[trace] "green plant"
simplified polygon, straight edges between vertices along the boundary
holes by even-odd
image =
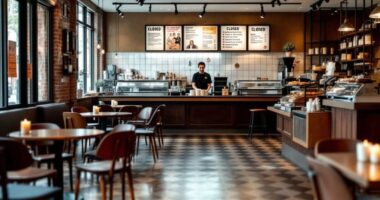
[[[283,47],[283,51],[288,52],[290,52],[294,50],[295,48],[295,47],[294,43],[290,42],[286,42]]]
[[[105,83],[104,80],[100,79],[99,78],[96,82],[96,87],[98,88],[103,87]]]

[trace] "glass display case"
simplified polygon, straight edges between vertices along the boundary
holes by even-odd
[[[281,96],[282,94],[282,84],[280,80],[238,80],[237,82],[236,80],[236,85],[238,93],[238,95],[277,95]]]
[[[327,98],[334,99],[344,100],[352,102],[380,102],[380,95],[378,94],[374,84],[370,83],[337,83],[335,86],[327,89],[326,94]]]
[[[116,89],[116,95],[135,96],[166,96],[168,95],[169,83],[168,81],[156,80],[120,80],[117,82]]]

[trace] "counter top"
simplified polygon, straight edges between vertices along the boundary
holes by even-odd
[[[114,100],[121,101],[143,101],[147,102],[152,101],[166,101],[187,102],[189,101],[194,102],[237,102],[235,101],[248,102],[256,101],[265,102],[271,102],[276,101],[282,96],[118,96],[109,95],[105,96],[98,96],[99,100],[106,101]]]
[[[292,112],[287,112],[276,108],[272,106],[268,106],[267,109],[268,110],[273,112],[277,114],[284,115],[282,116],[289,117],[289,119],[292,115]]]
[[[328,99],[324,99],[322,104],[325,106],[333,107],[336,108],[340,108],[350,110],[369,110],[380,109],[380,102],[363,102],[363,103],[344,101],[346,100]]]

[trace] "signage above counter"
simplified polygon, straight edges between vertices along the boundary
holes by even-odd
[[[219,51],[270,51],[270,25],[166,25],[146,25],[145,36],[146,39],[145,50],[148,51]]]

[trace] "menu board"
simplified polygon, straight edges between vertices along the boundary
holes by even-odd
[[[217,51],[218,49],[218,26],[184,26],[184,50],[189,51]]]
[[[146,26],[145,37],[146,35],[146,50],[149,51],[163,51],[164,49],[164,26]]]
[[[224,51],[246,51],[247,47],[247,35],[246,26],[221,26],[221,50]]]
[[[256,25],[254,26],[249,26],[248,29],[248,50],[251,51],[269,51],[270,49],[270,26],[268,25]]]
[[[182,49],[182,26],[165,26],[165,38],[166,36],[165,43],[165,50],[168,51],[181,51]]]

